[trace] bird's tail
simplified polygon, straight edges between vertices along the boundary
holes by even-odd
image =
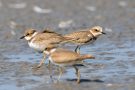
[[[95,59],[95,57],[91,55],[87,54],[85,55],[80,56],[80,60],[89,59]]]

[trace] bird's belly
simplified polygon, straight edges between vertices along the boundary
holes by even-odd
[[[28,43],[30,47],[38,51],[42,51],[46,48],[44,46],[31,42]]]
[[[68,62],[64,62],[58,63],[53,61],[51,57],[49,57],[49,61],[50,60],[52,64],[57,65],[63,67],[63,66],[66,67],[72,66],[76,64],[82,64],[82,61],[76,61]]]

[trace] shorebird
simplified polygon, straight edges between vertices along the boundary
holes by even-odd
[[[78,31],[68,34],[64,35],[64,37],[73,38],[74,39],[73,43],[78,45],[77,46],[75,49],[75,52],[80,53],[80,47],[83,45],[89,44],[95,41],[100,35],[105,34],[107,33],[103,32],[102,27],[98,26],[94,26],[94,27],[81,30],[82,31]]]
[[[43,59],[42,59],[37,67],[41,67],[45,60],[47,53],[44,53],[45,48],[50,48],[50,49],[58,47],[59,45],[64,43],[72,41],[71,39],[67,37],[67,38],[62,36],[62,35],[59,34],[49,30],[48,29],[43,31],[44,32],[38,32],[34,29],[30,28],[32,29],[27,29],[22,37],[19,38],[21,39],[25,38],[28,42],[28,45],[32,48],[40,52],[43,52]]]
[[[59,76],[58,81],[62,75],[63,71],[63,67],[67,66],[74,67],[75,71],[76,71],[77,81],[75,82],[80,83],[80,72],[78,68],[77,69],[76,64],[82,64],[83,62],[82,61],[86,59],[95,59],[95,57],[91,55],[85,54],[86,55],[81,55],[73,51],[64,49],[59,49],[54,48],[53,50],[52,48],[49,52],[48,50],[49,54],[49,60],[50,60],[52,64],[59,66]]]

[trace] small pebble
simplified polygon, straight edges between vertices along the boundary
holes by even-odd
[[[87,6],[86,9],[90,11],[96,11],[96,7],[94,6]]]
[[[15,21],[10,21],[10,27],[11,29],[15,29],[18,25]]]
[[[0,0],[0,7],[2,7],[2,2]]]
[[[16,34],[14,30],[11,30],[11,33],[14,37]]]
[[[69,20],[65,21],[61,21],[58,26],[60,28],[65,28],[70,27],[73,22],[73,20]]]
[[[108,87],[112,86],[112,84],[110,83],[105,85]]]
[[[112,32],[112,29],[110,28],[105,28],[105,31],[110,32]]]
[[[18,3],[14,4],[9,4],[8,6],[11,8],[21,9],[26,7],[28,5],[25,3]]]
[[[127,2],[125,1],[121,1],[120,0],[119,5],[123,7],[127,6]]]
[[[51,13],[53,11],[50,9],[43,9],[38,6],[34,6],[33,9],[36,13]]]

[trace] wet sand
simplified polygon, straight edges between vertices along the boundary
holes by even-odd
[[[135,20],[135,0],[50,0],[0,0],[0,37],[0,84],[0,90],[83,90],[135,90],[135,72],[134,68],[135,61],[134,56],[135,58],[135,24],[134,26]],[[70,32],[89,27],[96,26],[94,25],[99,25],[104,27],[104,31],[108,34],[102,36],[94,43],[90,45],[81,48],[81,54],[89,53],[95,56],[97,60],[87,60],[84,62],[85,66],[79,66],[81,74],[81,82],[79,85],[75,83],[76,78],[74,69],[70,68],[66,69],[60,81],[61,82],[57,82],[58,73],[56,68],[54,65],[53,74],[54,81],[52,82],[49,77],[50,74],[48,70],[47,65],[42,65],[44,66],[37,70],[31,68],[37,66],[42,57],[42,54],[35,51],[28,46],[26,40],[20,40],[19,38],[23,33],[26,28],[34,28],[40,31],[47,27],[51,27],[53,30],[62,34],[70,33]],[[74,49],[76,46],[70,46],[70,49]]]

